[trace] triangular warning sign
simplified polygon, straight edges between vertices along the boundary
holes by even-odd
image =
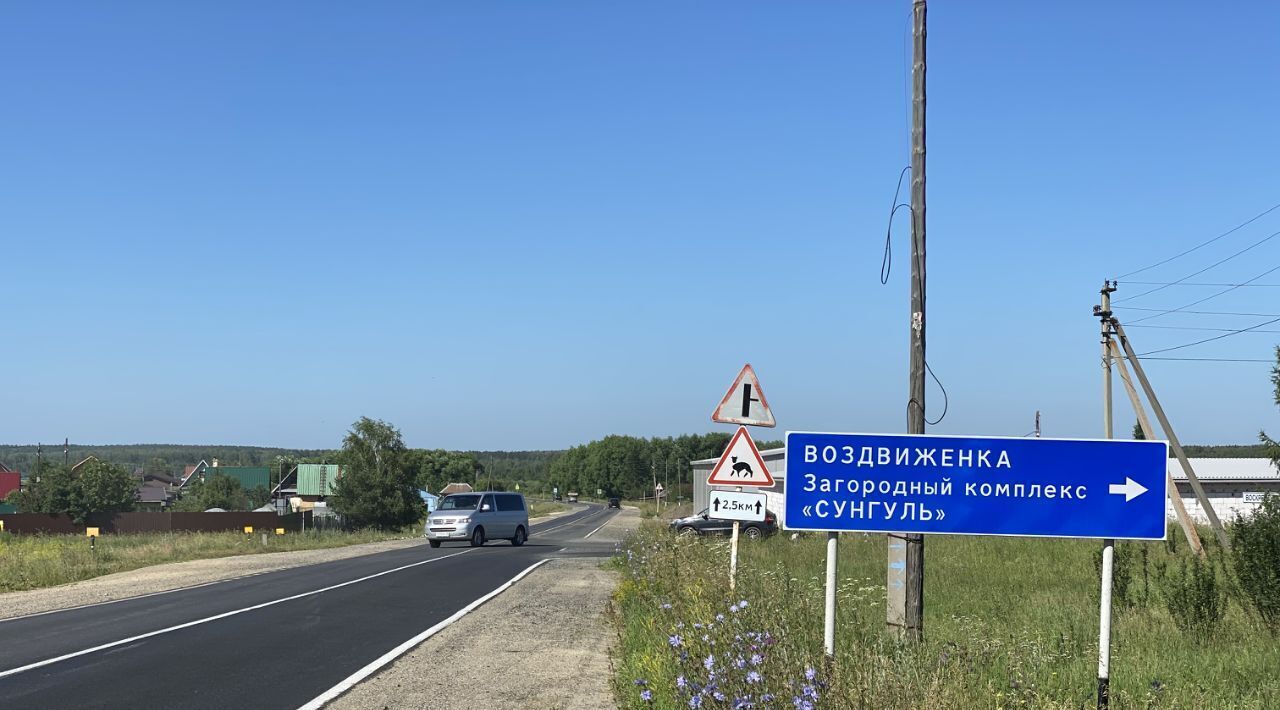
[[[752,366],[748,363],[744,366],[723,398],[712,414],[712,420],[717,422],[759,426],[774,427],[776,423]]]
[[[707,481],[709,485],[753,486],[770,487],[774,485],[774,480],[767,468],[753,440],[745,427],[739,427],[713,469]]]

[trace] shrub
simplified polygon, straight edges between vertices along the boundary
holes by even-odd
[[[1280,631],[1280,496],[1267,496],[1261,505],[1252,515],[1236,521],[1232,527],[1232,557],[1240,591],[1245,598],[1273,632]]]
[[[1134,563],[1138,555],[1137,548],[1132,545],[1127,545],[1116,543],[1114,549],[1112,583],[1112,608],[1118,610],[1126,608],[1142,598],[1135,593],[1131,594],[1130,589],[1133,578]],[[1101,579],[1102,559],[1103,552],[1101,548],[1094,550],[1094,563],[1097,576]],[[1100,588],[1095,593],[1096,597],[1100,592]]]
[[[1227,588],[1219,582],[1217,568],[1211,563],[1193,557],[1180,559],[1175,574],[1165,568],[1162,583],[1162,595],[1167,609],[1178,627],[1185,632],[1212,630],[1222,620],[1227,608]]]

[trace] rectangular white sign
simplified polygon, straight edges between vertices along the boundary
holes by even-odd
[[[1263,492],[1244,492],[1243,495],[1244,502],[1249,503],[1262,503],[1264,498],[1267,494]]]
[[[760,522],[764,521],[766,512],[766,496],[762,493],[734,492],[713,489],[710,493],[708,511],[709,517],[716,519]]]

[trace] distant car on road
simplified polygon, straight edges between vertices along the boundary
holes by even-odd
[[[608,508],[620,508],[620,498],[616,497],[611,497],[608,501]]]
[[[578,503],[578,493],[574,492],[568,492],[568,502],[573,503]]]
[[[682,536],[705,535],[727,535],[732,533],[733,521],[710,518],[708,509],[704,509],[697,514],[683,518],[672,520],[669,528]],[[740,534],[749,539],[759,539],[777,532],[778,528],[776,515],[771,511],[766,510],[764,522],[740,522]]]
[[[424,533],[431,547],[435,548],[445,541],[467,541],[474,547],[483,546],[486,541],[494,539],[508,539],[513,546],[521,546],[528,538],[529,527],[527,506],[523,494],[503,492],[476,492],[453,494],[442,498],[435,511],[429,514],[424,527]]]

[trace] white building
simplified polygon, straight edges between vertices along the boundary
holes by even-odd
[[[1191,458],[1191,464],[1219,518],[1225,523],[1252,511],[1268,493],[1280,495],[1280,472],[1270,460],[1265,458]],[[777,514],[780,522],[785,525],[784,495],[786,471],[785,447],[760,451],[775,482],[775,487],[754,490],[766,492],[767,507]],[[1190,516],[1201,523],[1207,524],[1207,519],[1177,459],[1169,459],[1168,466]],[[691,462],[694,482],[693,497],[694,513],[708,507],[710,486],[705,483],[718,459],[706,459]],[[1169,519],[1175,519],[1174,507],[1170,503],[1167,508]],[[718,489],[732,490],[732,486],[713,486]]]
[[[1219,519],[1225,523],[1251,512],[1267,494],[1280,494],[1280,474],[1269,458],[1190,458],[1192,467]],[[1178,461],[1170,458],[1167,469],[1172,475],[1189,515],[1198,522],[1208,524],[1207,519]],[[1169,517],[1175,517],[1171,504],[1168,510]]]

